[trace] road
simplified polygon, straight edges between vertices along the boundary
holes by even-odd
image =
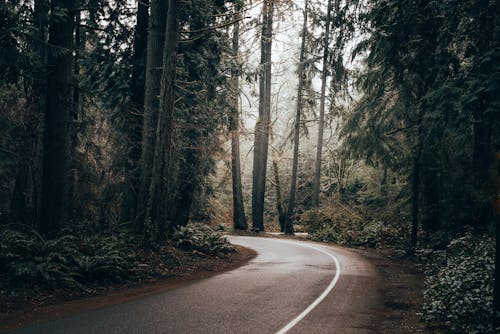
[[[377,333],[380,312],[383,306],[380,280],[373,266],[360,256],[343,248],[333,247],[301,241],[269,238],[243,237],[229,236],[231,242],[256,250],[259,255],[246,266],[183,287],[121,304],[82,313],[15,331],[12,333],[107,333],[232,333],[305,333],[309,334],[318,333]]]

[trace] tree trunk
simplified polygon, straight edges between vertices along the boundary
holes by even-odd
[[[234,229],[239,230],[246,230],[248,227],[245,214],[242,190],[240,159],[239,126],[239,64],[238,60],[239,40],[239,21],[242,15],[238,12],[240,8],[236,7],[234,19],[235,20],[232,43],[234,62],[237,64],[233,71],[230,85],[232,90],[231,95],[232,100],[229,130],[231,134],[231,159],[232,183],[233,205],[233,217]]]
[[[273,160],[273,166],[275,179],[276,197],[278,216],[280,227],[281,232],[285,232],[286,218],[286,213],[284,208],[282,195],[281,192],[281,184],[279,174],[279,169],[276,160]]]
[[[325,32],[323,50],[323,65],[321,77],[320,106],[320,111],[318,127],[318,133],[314,176],[313,183],[312,205],[315,207],[319,206],[319,199],[321,172],[321,165],[323,141],[325,111],[326,85],[328,73],[329,40],[330,34],[330,26],[332,6],[332,0],[328,0],[326,21],[325,24]]]
[[[141,233],[143,230],[143,225],[147,208],[152,172],[159,104],[160,84],[162,73],[163,47],[164,48],[167,11],[167,5],[165,1],[157,0],[151,0],[151,15],[149,21],[149,27],[147,43],[147,54],[144,105],[141,158],[140,183],[136,214],[137,228]]]
[[[186,226],[189,221],[194,194],[197,184],[197,178],[200,166],[200,153],[198,148],[188,148],[181,163],[178,174],[177,182],[178,186],[177,193],[178,194],[173,212],[174,216],[172,219],[172,228],[180,226]],[[194,138],[195,142],[200,138]],[[202,145],[201,140],[199,144],[200,147]]]
[[[299,55],[298,74],[299,80],[298,84],[297,97],[296,111],[294,129],[294,145],[293,154],[292,171],[290,193],[288,207],[285,222],[285,228],[284,232],[287,234],[293,234],[294,232],[292,216],[293,216],[295,207],[296,187],[297,181],[298,157],[299,153],[300,129],[302,106],[302,99],[305,76],[304,69],[306,36],[307,30],[308,6],[308,0],[305,0],[304,6],[303,23],[300,56]]]
[[[422,227],[425,232],[432,232],[438,230],[440,227],[440,198],[438,168],[436,161],[427,162],[422,162],[422,174],[420,178],[422,185]]]
[[[49,34],[49,45],[61,48],[64,52],[55,52],[49,53],[47,65],[48,67],[46,108],[45,113],[43,147],[43,167],[40,232],[50,237],[55,236],[63,225],[66,218],[66,209],[68,167],[69,159],[68,155],[69,141],[68,131],[69,125],[69,117],[72,105],[72,65],[73,19],[72,15],[73,9],[73,1],[67,0],[53,0],[51,4],[52,10],[60,12],[64,10],[65,14],[58,17],[50,23]]]
[[[139,183],[140,177],[139,164],[141,157],[141,145],[143,121],[143,113],[145,89],[145,62],[147,46],[148,22],[149,13],[148,15],[149,0],[144,1],[138,1],[136,17],[136,26],[134,38],[132,61],[133,65],[131,79],[130,83],[131,91],[129,110],[126,121],[125,130],[127,138],[127,168],[125,185],[126,189],[123,195],[121,218],[122,221],[130,221],[136,217],[137,199],[140,185]]]
[[[179,34],[179,27],[177,15],[178,4],[176,0],[169,0],[165,36],[165,40],[163,54],[163,68],[161,80],[160,99],[160,104],[156,136],[156,140],[150,191],[147,212],[147,217],[150,218],[152,223],[158,226],[159,233],[158,236],[161,240],[164,236],[168,215],[166,211],[169,192],[169,182],[171,178],[171,169],[170,162],[172,146],[173,119],[174,113],[174,88],[176,72],[177,49]]]
[[[78,161],[76,161],[76,150],[78,143],[78,122],[81,112],[80,104],[81,98],[81,92],[77,84],[73,88],[73,107],[71,111],[71,115],[69,131],[70,145],[69,151],[70,159],[68,186],[68,219],[71,220],[76,218],[76,207],[77,203],[75,191],[77,179],[77,175]],[[84,51],[86,42],[86,31],[80,27],[81,23],[81,11],[76,11],[75,16],[74,35],[75,57],[73,60],[73,71],[76,78],[80,75],[80,68],[79,61],[81,56]],[[81,1],[77,1],[77,7],[82,5]]]
[[[495,222],[496,240],[495,272],[494,277],[494,295],[493,300],[494,310],[494,324],[496,327],[500,326],[500,150],[496,152],[496,157],[495,161],[493,165],[493,176],[494,192],[493,201]]]
[[[386,167],[384,167],[383,173],[380,186],[381,196],[382,199],[384,204],[387,204],[388,202],[388,168]]]
[[[412,191],[411,201],[412,205],[411,211],[412,215],[412,221],[411,234],[410,247],[412,251],[415,251],[417,244],[417,237],[419,222],[419,209],[420,183],[420,179],[419,160],[417,156],[414,160],[413,164],[411,181]]]
[[[473,123],[473,168],[474,186],[477,193],[482,195],[481,196],[475,205],[474,219],[477,224],[482,226],[486,226],[488,222],[488,217],[489,209],[483,196],[488,185],[488,171],[486,167],[490,165],[491,127],[491,121],[484,111],[488,107],[485,103],[481,103],[473,113],[474,120]]]
[[[268,148],[270,124],[271,94],[271,75],[272,32],[274,9],[274,0],[264,0],[263,7],[263,15],[261,45],[261,63],[259,89],[259,117],[255,129],[255,136],[253,166],[252,208],[252,229],[256,231],[264,231],[264,204],[267,168]]]
[[[28,205],[28,197],[30,174],[30,166],[29,161],[23,153],[23,156],[20,160],[18,164],[16,177],[10,207],[10,211],[9,215],[13,222],[17,223],[26,224],[28,225],[31,221],[32,216],[30,213],[30,209]]]
[[[421,179],[422,174],[421,165],[424,139],[423,132],[423,116],[422,112],[418,112],[418,117],[415,124],[417,124],[417,142],[413,154],[413,162],[411,180],[412,193],[411,198],[411,202],[412,206],[411,210],[412,218],[412,223],[410,239],[410,244],[411,252],[414,252],[417,246],[418,239],[418,235],[420,207]]]

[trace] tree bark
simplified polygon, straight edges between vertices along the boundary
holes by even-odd
[[[500,326],[500,150],[496,152],[496,157],[495,161],[493,165],[493,180],[494,188],[493,197],[494,219],[496,239],[495,273],[494,276],[494,289],[493,298],[494,324],[496,327]]]
[[[281,190],[281,184],[279,174],[279,170],[278,165],[276,160],[273,160],[273,167],[275,179],[276,197],[278,216],[280,227],[281,232],[285,232],[286,220],[286,213],[284,208],[282,195]]]
[[[125,191],[123,195],[121,218],[122,221],[129,221],[135,218],[136,214],[138,196],[140,184],[140,177],[139,164],[141,157],[141,146],[143,122],[143,114],[145,90],[145,62],[147,46],[148,22],[149,13],[148,15],[149,0],[144,1],[138,1],[136,17],[136,26],[134,38],[132,61],[133,65],[131,79],[130,83],[131,91],[129,110],[126,120],[125,131],[127,138],[127,166],[125,187]]]
[[[308,8],[308,0],[305,0],[304,6],[303,23],[301,45],[298,68],[298,75],[299,79],[297,93],[297,99],[295,120],[294,129],[294,145],[293,154],[292,171],[290,193],[287,213],[286,215],[284,232],[287,234],[293,234],[294,232],[292,216],[293,216],[295,207],[296,187],[297,181],[298,157],[299,153],[300,127],[302,108],[302,99],[305,76],[304,69],[306,36],[307,30]]]
[[[384,167],[380,187],[381,197],[383,201],[384,204],[387,204],[388,200],[388,168],[386,167]]]
[[[69,161],[68,153],[69,143],[68,129],[73,97],[72,92],[72,65],[73,22],[72,11],[73,1],[67,0],[53,0],[51,4],[51,10],[65,13],[51,22],[49,30],[49,44],[54,47],[58,47],[62,51],[49,53],[48,60],[47,94],[44,127],[42,192],[41,207],[40,230],[46,236],[53,237],[59,232],[66,219],[68,165]]]
[[[78,161],[76,161],[76,150],[78,143],[78,120],[82,112],[80,103],[81,99],[81,92],[77,84],[73,88],[73,107],[71,111],[71,114],[69,130],[70,146],[69,151],[70,161],[68,187],[68,219],[71,220],[77,218],[76,215],[77,207],[76,189]],[[79,61],[85,48],[86,40],[86,31],[80,27],[81,23],[81,11],[75,11],[74,40],[74,44],[75,56],[73,60],[73,71],[75,78],[78,78],[80,71],[80,66]],[[77,7],[82,5],[81,0],[77,2],[76,1]]]
[[[239,47],[239,21],[241,17],[239,10],[240,8],[236,7],[235,9],[234,22],[235,20],[232,43],[232,48],[235,65],[230,83],[231,89],[231,98],[232,98],[230,119],[229,130],[231,134],[231,160],[232,182],[233,208],[233,219],[234,229],[239,230],[246,230],[248,227],[245,214],[242,190],[240,155],[239,130],[239,61],[238,57]]]
[[[264,204],[267,168],[268,148],[270,124],[271,90],[271,75],[272,30],[274,10],[274,0],[265,0],[263,4],[263,15],[261,45],[261,63],[259,87],[259,117],[256,124],[255,131],[255,136],[253,166],[252,208],[252,229],[258,232],[264,230]]]
[[[199,169],[201,160],[200,153],[198,148],[187,148],[180,166],[177,179],[178,186],[175,207],[173,211],[174,216],[172,219],[172,224],[171,229],[180,226],[186,226],[189,221],[194,195],[196,189]],[[202,145],[200,138],[194,138],[194,142],[200,140],[198,147]]]
[[[149,19],[149,27],[147,43],[147,54],[144,105],[142,139],[140,182],[136,215],[137,229],[142,232],[146,213],[151,181],[158,114],[159,105],[160,85],[162,74],[163,51],[164,47],[167,11],[167,5],[165,1],[157,0],[151,0],[151,15]]]
[[[422,227],[425,232],[432,232],[438,230],[440,227],[440,189],[439,182],[438,167],[434,157],[425,154],[427,159],[421,163],[422,174],[420,178],[422,186]]]
[[[161,80],[160,99],[160,104],[156,136],[156,140],[150,191],[147,212],[147,217],[150,218],[152,223],[158,226],[158,237],[162,239],[166,230],[168,215],[165,209],[167,208],[169,189],[169,182],[171,178],[171,169],[170,162],[172,147],[172,138],[174,114],[174,88],[176,72],[177,49],[179,34],[179,27],[177,14],[178,4],[176,0],[169,0],[168,7],[163,55],[163,68]]]
[[[411,180],[412,193],[411,200],[412,208],[411,206],[412,219],[410,247],[412,251],[415,251],[417,244],[417,237],[419,222],[419,208],[420,186],[420,180],[419,159],[415,157],[413,164]]]
[[[323,141],[325,111],[326,85],[328,73],[329,40],[330,34],[330,28],[332,5],[332,0],[328,0],[327,9],[327,13],[325,25],[325,33],[323,49],[323,65],[321,79],[320,104],[320,112],[318,126],[318,134],[316,151],[315,170],[313,184],[312,205],[315,207],[319,206],[319,199],[321,172],[321,165]]]

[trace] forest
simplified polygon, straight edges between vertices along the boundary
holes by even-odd
[[[438,328],[440,333],[495,333],[500,327],[500,237],[500,6],[497,0],[77,0],[5,0],[0,2],[0,292],[0,301],[12,300],[9,291],[37,287],[27,294],[60,289],[84,291],[162,276],[162,270],[195,255],[228,259],[237,251],[222,234],[258,235],[279,231],[284,237],[307,232],[307,240],[353,247],[394,250],[397,256],[420,264],[425,278],[419,319],[429,328]]]

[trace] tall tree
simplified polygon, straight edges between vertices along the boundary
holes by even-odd
[[[178,8],[179,4],[176,0],[169,0],[165,34],[165,39],[163,53],[163,67],[161,79],[160,102],[154,154],[152,176],[147,211],[147,217],[151,219],[152,223],[159,227],[158,238],[163,238],[167,224],[168,215],[166,211],[169,194],[169,185],[172,171],[170,163],[172,147],[172,138],[174,115],[174,89],[176,73],[177,55],[177,51],[179,36]]]
[[[151,0],[147,45],[147,59],[146,64],[145,89],[143,119],[141,158],[140,163],[140,182],[136,215],[139,230],[142,230],[147,208],[152,173],[155,142],[159,105],[160,85],[162,74],[162,69],[163,53],[165,38],[165,32],[167,13],[167,2],[159,0]]]
[[[495,153],[495,159],[492,170],[494,189],[493,196],[494,216],[496,247],[494,283],[493,298],[494,325],[499,328],[500,324],[500,150]]]
[[[308,0],[305,0],[304,5],[302,34],[298,68],[297,72],[299,80],[298,82],[296,107],[294,128],[294,132],[293,145],[294,143],[293,154],[292,171],[290,191],[287,213],[286,215],[284,232],[287,234],[293,234],[294,232],[292,217],[295,209],[295,203],[297,179],[297,175],[299,151],[300,131],[302,108],[303,92],[305,77],[304,65],[305,61],[307,25],[308,23]]]
[[[270,122],[271,100],[271,83],[272,75],[271,70],[272,64],[271,60],[273,28],[274,0],[264,0],[262,14],[261,51],[261,55],[259,75],[259,116],[255,128],[255,135],[253,165],[252,208],[252,229],[256,231],[264,231],[264,205],[267,165]]]
[[[323,140],[325,117],[325,109],[326,91],[328,71],[328,64],[330,36],[330,28],[332,5],[333,0],[328,0],[324,34],[323,41],[323,51],[321,79],[320,98],[320,105],[318,127],[318,134],[316,150],[315,170],[313,183],[312,206],[319,206],[319,197],[321,177],[321,164],[322,156]]]
[[[240,28],[239,30],[241,15],[241,5],[235,6],[233,36],[232,43],[233,69],[231,81],[231,96],[232,102],[230,108],[231,108],[229,130],[231,134],[231,161],[232,183],[233,205],[233,216],[234,228],[240,230],[246,230],[248,227],[245,214],[243,200],[240,161],[239,123],[239,71],[239,38]]]
[[[50,22],[48,42],[51,48],[48,54],[47,66],[48,68],[46,106],[44,122],[43,151],[43,166],[40,231],[47,236],[55,236],[65,222],[67,205],[67,185],[69,159],[68,155],[69,141],[69,136],[68,132],[73,98],[72,91],[72,83],[73,63],[72,59],[73,31],[73,1],[67,0],[52,0],[51,5],[52,16]]]
[[[127,144],[128,150],[127,154],[126,189],[123,197],[121,219],[123,221],[129,221],[135,218],[136,214],[138,196],[140,184],[140,169],[139,164],[141,157],[141,147],[143,124],[143,114],[145,90],[145,66],[147,46],[149,1],[137,1],[136,24],[134,36],[132,60],[132,73],[130,81],[131,96],[130,97],[130,104],[125,126],[125,133],[127,137]]]

